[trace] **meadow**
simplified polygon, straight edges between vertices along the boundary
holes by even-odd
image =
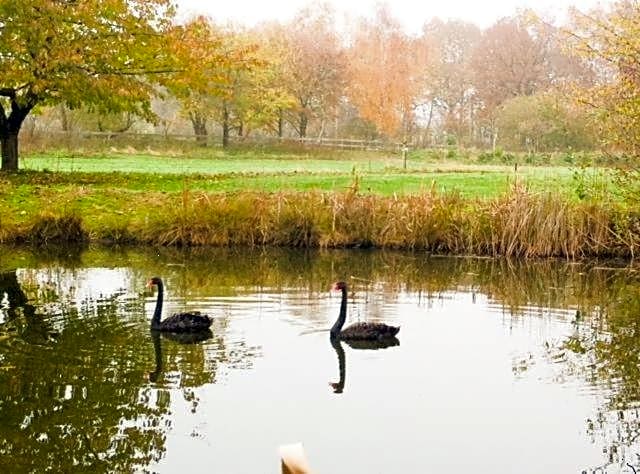
[[[422,193],[426,191],[455,192],[466,197],[492,198],[507,192],[517,179],[535,191],[564,190],[572,183],[573,170],[566,166],[519,165],[516,173],[513,164],[481,163],[455,158],[423,156],[418,153],[410,154],[405,169],[402,158],[392,153],[355,151],[315,150],[281,151],[244,149],[227,152],[213,149],[207,152],[197,151],[176,156],[156,153],[125,153],[116,151],[107,153],[34,153],[23,158],[23,170],[46,171],[69,176],[66,181],[80,180],[98,187],[116,185],[121,189],[176,192],[186,188],[209,192],[237,192],[247,190],[265,192],[296,191],[345,191],[353,186],[356,179],[361,192],[385,195]]]

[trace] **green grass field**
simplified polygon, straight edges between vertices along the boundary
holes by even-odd
[[[353,186],[356,175],[360,192],[385,195],[418,193],[433,189],[442,192],[456,192],[466,197],[490,198],[508,191],[516,178],[512,165],[492,165],[466,164],[453,161],[409,158],[406,170],[399,156],[370,152],[283,153],[279,155],[269,153],[212,151],[208,156],[160,156],[153,154],[132,154],[116,153],[84,156],[58,153],[29,155],[22,158],[22,169],[37,171],[48,170],[67,183],[81,182],[93,186],[117,187],[137,191],[154,191],[175,192],[188,189],[211,192],[260,191],[268,192],[321,190],[326,191],[343,191]],[[534,190],[566,190],[572,180],[572,170],[567,167],[522,166],[518,168],[517,179]]]

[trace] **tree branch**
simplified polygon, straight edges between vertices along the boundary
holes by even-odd
[[[28,88],[30,86],[29,82],[18,87],[10,88],[0,88],[0,97],[7,97],[12,99],[16,99],[17,93],[23,90]]]
[[[16,89],[10,88],[0,88],[0,96],[5,97],[12,98],[10,99],[15,99],[16,95]]]
[[[174,69],[170,68],[166,69],[148,70],[119,70],[115,69],[111,70],[99,70],[81,66],[77,66],[77,68],[91,75],[98,75],[103,76],[107,75],[124,76],[135,76],[149,74],[159,74],[178,73],[185,71],[182,69]]]

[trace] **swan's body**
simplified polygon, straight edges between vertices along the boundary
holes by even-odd
[[[333,339],[340,339],[346,341],[381,341],[394,338],[401,328],[382,323],[360,322],[351,325],[344,329],[342,327],[346,321],[347,303],[347,286],[345,282],[336,282],[332,289],[342,292],[342,298],[339,316],[330,331],[330,337]]]
[[[149,281],[147,286],[157,285],[158,289],[158,295],[155,309],[151,324],[151,329],[160,331],[182,333],[207,331],[212,323],[212,319],[208,315],[203,315],[199,312],[187,312],[175,314],[161,321],[161,317],[163,301],[164,287],[161,278],[154,277]]]

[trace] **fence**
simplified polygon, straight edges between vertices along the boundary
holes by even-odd
[[[106,146],[119,147],[148,147],[157,146],[162,147],[171,146],[190,147],[195,146],[222,147],[221,137],[211,135],[198,137],[192,134],[173,134],[151,133],[121,132],[81,132],[37,131],[21,134],[21,145],[32,148],[60,145],[71,148],[86,147],[102,147]],[[380,140],[366,140],[343,138],[311,137],[288,137],[251,136],[247,137],[230,137],[230,146],[247,146],[264,147],[269,146],[306,147],[313,148],[324,147],[332,149],[347,150],[379,151],[401,153],[404,144]]]

